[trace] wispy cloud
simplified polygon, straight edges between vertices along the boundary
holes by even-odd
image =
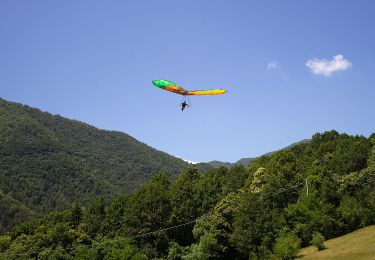
[[[182,160],[191,164],[197,164],[200,162],[197,162],[186,160],[178,156],[174,156],[177,158],[182,159]]]
[[[188,160],[183,160],[191,164],[198,164],[199,162],[190,161]]]
[[[334,56],[332,60],[313,58],[315,59],[311,59],[306,62],[306,66],[312,71],[312,73],[319,75],[330,76],[333,72],[346,70],[352,66],[351,62],[349,60],[345,59],[343,55],[339,54],[339,55]]]
[[[279,68],[279,65],[277,61],[273,61],[267,64],[267,69],[270,69],[271,70]]]

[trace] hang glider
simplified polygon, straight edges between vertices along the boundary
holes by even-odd
[[[185,96],[192,95],[198,95],[196,96],[205,95],[218,95],[223,94],[227,92],[227,90],[221,89],[216,89],[196,90],[186,90],[180,86],[170,81],[166,80],[155,80],[151,82],[155,85],[155,86],[168,91]]]
[[[189,98],[188,99],[189,102],[187,104],[186,96],[195,96],[214,95],[218,95],[223,94],[227,92],[227,90],[221,89],[216,89],[196,90],[186,90],[180,86],[170,81],[166,80],[155,80],[151,82],[155,85],[155,86],[170,92],[172,92],[183,96],[183,100],[181,103],[181,110],[183,111],[186,107],[190,107],[191,105]]]

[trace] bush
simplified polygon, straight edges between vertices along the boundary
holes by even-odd
[[[276,240],[276,242],[274,246],[274,253],[281,259],[286,260],[293,259],[297,254],[300,248],[301,242],[301,240],[294,234],[290,232],[286,232],[288,233],[281,234]]]
[[[316,247],[318,251],[322,250],[326,248],[324,244],[325,239],[323,235],[318,232],[314,232],[312,236],[312,240],[310,242],[312,246]]]
[[[188,253],[188,249],[187,247],[183,247],[174,242],[171,242],[169,245],[168,255],[167,259],[169,260],[173,260],[182,259],[182,256],[186,255]]]
[[[11,243],[11,237],[9,236],[0,236],[0,253],[6,251],[9,247]]]

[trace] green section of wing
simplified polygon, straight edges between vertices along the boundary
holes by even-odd
[[[168,86],[177,86],[176,84],[170,81],[166,80],[155,80],[151,82],[155,85],[155,86],[160,88],[164,88]]]

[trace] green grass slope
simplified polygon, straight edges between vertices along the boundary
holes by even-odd
[[[3,195],[0,199],[0,205],[8,205],[11,201],[15,201],[30,212],[44,213],[50,210],[60,210],[69,207],[76,201],[86,204],[95,196],[100,196],[106,199],[113,199],[117,194],[131,192],[142,185],[154,174],[161,171],[173,178],[190,165],[184,161],[148,146],[121,132],[101,130],[87,124],[47,113],[30,107],[0,99],[0,189]],[[11,225],[12,219],[2,220],[3,227]],[[11,216],[10,212],[2,212],[3,215]],[[207,166],[201,164],[202,168]]]
[[[314,247],[308,247],[301,250],[299,254],[299,258],[306,259],[328,259],[337,260],[341,259],[350,260],[359,260],[363,259],[364,260],[375,259],[375,225],[366,227],[336,238],[325,241],[326,249],[321,251],[317,251]]]

